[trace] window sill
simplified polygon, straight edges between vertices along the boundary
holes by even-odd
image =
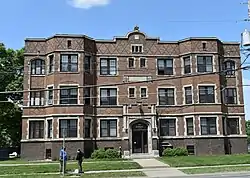
[[[33,106],[30,105],[26,107],[33,108],[42,108],[47,106],[45,105],[39,105],[35,106],[31,105]]]
[[[192,75],[192,72],[188,73],[183,73],[184,76],[187,76]]]
[[[63,72],[65,71],[59,71],[60,74],[80,74],[80,72],[78,71],[74,72],[68,71]]]
[[[65,106],[69,107],[82,106],[84,105],[82,104],[56,104],[52,106],[56,106],[59,107],[57,106],[61,107],[65,107]]]
[[[48,76],[56,74],[54,73],[56,72],[51,72],[46,75]]]
[[[234,75],[226,75],[226,78],[236,78],[236,76]]]
[[[101,77],[118,77],[120,75],[116,74],[118,75],[98,75]]]
[[[136,97],[127,97],[130,99],[136,99]]]
[[[96,107],[105,108],[119,108],[124,106],[122,105],[99,105]]]
[[[29,76],[34,77],[45,77],[47,75],[43,74],[32,74]]]
[[[161,75],[157,74],[157,77],[162,77],[160,76],[165,77],[172,77],[176,75],[172,74],[166,75]]]
[[[101,137],[97,138],[97,140],[121,140],[121,138],[119,137]]]
[[[179,105],[155,105],[158,107],[177,107],[181,105]]]

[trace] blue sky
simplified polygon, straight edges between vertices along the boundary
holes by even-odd
[[[240,22],[236,23],[237,20],[241,21],[246,18],[248,14],[246,5],[239,4],[245,0],[10,0],[6,1],[1,1],[0,12],[1,19],[0,36],[0,41],[4,43],[7,47],[16,49],[23,47],[25,37],[47,37],[57,33],[68,33],[85,34],[94,38],[113,38],[113,36],[120,36],[124,35],[136,25],[140,26],[140,29],[150,36],[159,37],[163,40],[171,41],[193,36],[215,36],[224,41],[240,41],[241,32],[248,27],[250,31],[250,24],[245,22]],[[250,99],[248,102],[246,99],[250,97],[250,87],[244,87],[245,93],[245,109],[248,117],[250,117]],[[250,84],[250,74],[248,71],[244,73],[244,80],[245,84]],[[189,22],[191,21],[200,21],[198,22]],[[250,64],[250,58],[247,62]]]

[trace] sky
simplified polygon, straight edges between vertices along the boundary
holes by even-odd
[[[115,36],[122,36],[133,29],[135,25],[139,26],[141,31],[152,37],[159,37],[165,41],[171,41],[183,39],[189,37],[217,37],[224,41],[241,41],[241,34],[246,28],[250,30],[250,23],[242,21],[248,17],[247,5],[242,5],[248,0],[2,0],[0,4],[0,14],[1,18],[0,33],[0,42],[4,43],[6,47],[17,49],[24,46],[24,39],[28,37],[48,37],[57,33],[70,34],[84,34],[91,37],[99,39],[111,39]],[[250,87],[244,87],[245,109],[247,119],[250,119]],[[250,71],[245,71],[243,78],[244,84],[250,84]],[[250,63],[250,57],[246,63]]]

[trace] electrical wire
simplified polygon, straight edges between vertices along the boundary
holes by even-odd
[[[172,80],[177,79],[195,77],[205,76],[217,74],[222,74],[228,71],[236,71],[244,69],[246,70],[250,69],[247,67],[243,67],[233,70],[229,70],[214,72],[203,73],[186,75],[175,76],[165,77],[160,78],[159,75],[157,79],[150,79],[147,81],[142,81],[124,82],[117,83],[101,84],[90,85],[76,86],[73,87],[71,86],[64,87],[64,89],[79,88],[87,88],[104,87],[117,86],[124,85],[128,85],[144,83],[150,83],[160,81]],[[0,92],[0,94],[7,94],[18,93],[22,93],[36,91],[47,91],[50,89],[33,89],[31,90],[13,91],[6,91]],[[53,88],[53,90],[60,90],[60,88]]]

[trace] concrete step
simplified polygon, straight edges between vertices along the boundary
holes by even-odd
[[[144,159],[153,158],[155,157],[151,154],[145,154],[142,153],[138,154],[134,154],[130,155],[130,158],[133,159]]]

